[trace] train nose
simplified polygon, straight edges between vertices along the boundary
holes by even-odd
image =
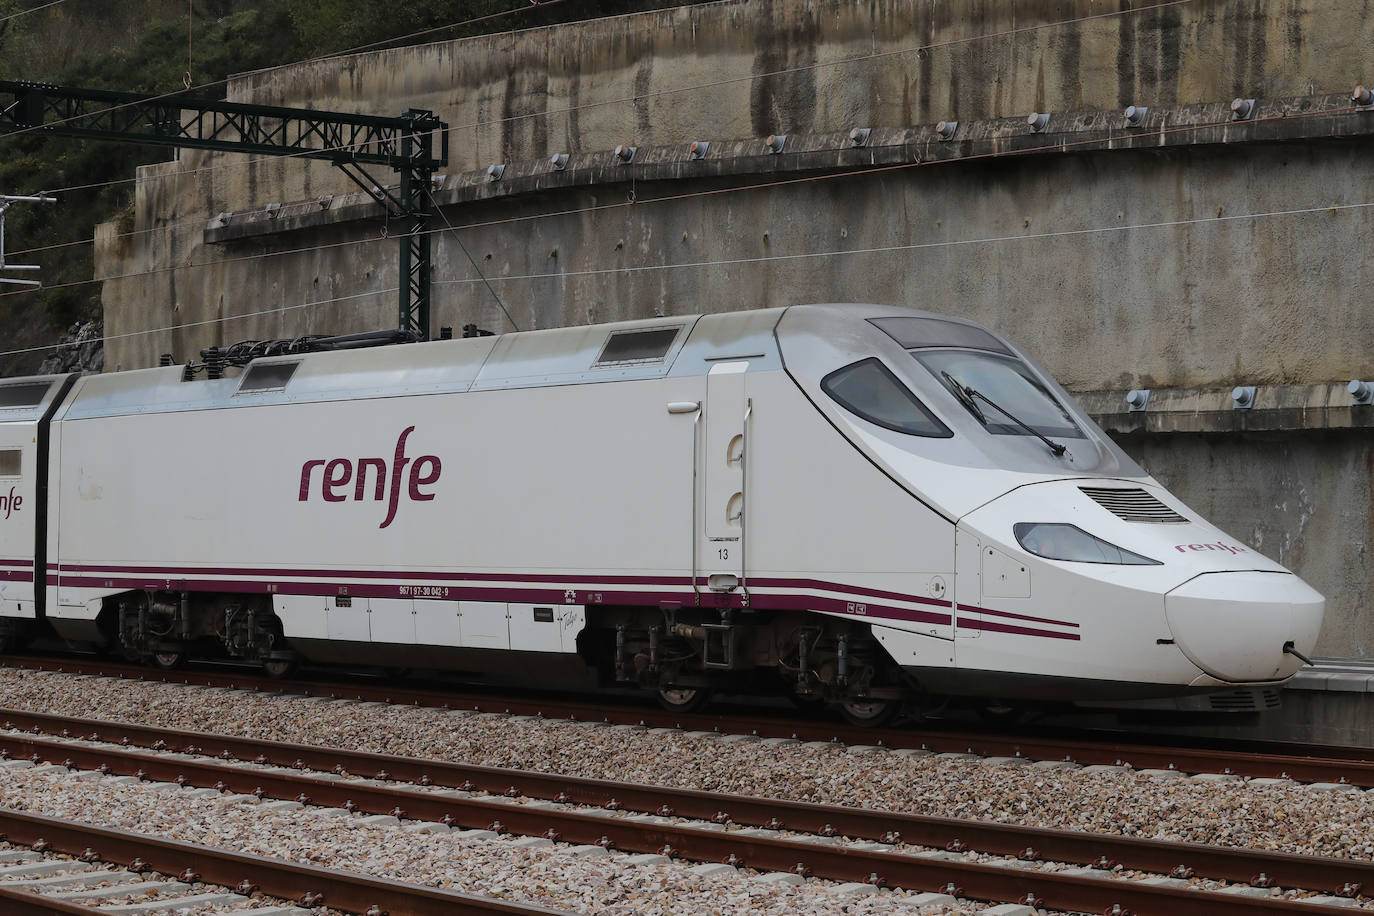
[[[1283,649],[1290,641],[1299,652],[1310,653],[1320,629],[1325,599],[1298,577],[1287,573],[1245,572],[1219,572],[1200,575],[1166,594],[1166,618],[1177,645],[1196,666],[1211,676],[1229,682],[1262,681],[1288,677],[1300,667],[1301,662]]]

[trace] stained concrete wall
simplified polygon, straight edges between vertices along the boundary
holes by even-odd
[[[243,76],[230,89],[233,99],[394,114],[406,107],[434,108],[452,127],[450,174],[506,161],[529,181],[468,194],[483,178],[449,174],[438,196],[462,240],[520,328],[829,300],[899,303],[977,318],[1020,341],[1076,391],[1319,383],[1374,376],[1374,326],[1367,309],[1373,277],[1361,252],[1374,227],[1366,176],[1373,116],[1325,99],[1330,134],[1285,143],[1277,132],[1223,131],[1203,144],[1175,145],[1166,136],[1192,103],[1323,97],[1362,81],[1374,20],[1359,2],[1205,0],[1128,13],[1106,2],[947,3],[731,2],[366,55]],[[328,166],[185,153],[180,161],[141,169],[134,235],[103,226],[96,245],[110,340],[106,367],[134,368],[232,340],[371,329],[395,324],[396,244],[376,210],[340,201],[281,227],[228,233],[214,215],[350,191]],[[1289,430],[1271,439],[1156,434],[1133,444],[1153,471],[1229,532],[1301,571],[1332,600],[1320,653],[1366,655],[1374,644],[1366,547],[1374,522],[1368,515],[1370,432],[1318,433]],[[925,164],[932,144],[886,145],[885,171],[843,176],[864,162],[837,152],[829,161],[782,156],[763,174],[730,151],[771,132],[841,149],[850,126],[896,129],[951,118],[1007,134],[1032,110],[1098,112],[1114,125],[1126,103],[1151,105],[1161,149],[1075,152],[1077,133],[1050,136],[1060,151]],[[435,324],[511,327],[451,233],[435,235]],[[566,150],[600,164],[560,187],[536,174],[548,153]],[[648,181],[635,164],[616,171],[606,150],[627,142],[668,163]],[[670,150],[706,138],[729,159],[697,172]],[[1304,111],[1302,100],[1269,106],[1276,123]]]
[[[968,121],[1046,111],[1120,108],[1130,104],[1174,105],[1242,96],[1273,98],[1351,89],[1374,35],[1374,20],[1366,3],[1349,0],[1195,0],[1191,2],[1126,4],[1101,0],[938,0],[916,3],[905,0],[727,0],[723,2],[354,56],[245,75],[232,85],[230,98],[392,114],[408,106],[436,110],[450,123],[456,170],[634,142],[647,147],[702,137],[741,137],[840,130],[856,125],[901,126],[957,118]]]
[[[1330,606],[1317,651],[1321,654],[1368,658],[1374,655],[1374,628],[1364,610],[1370,607],[1374,592],[1368,533],[1374,523],[1374,461],[1369,430],[1335,432],[1141,436],[1118,437],[1122,445],[1176,495],[1205,517],[1217,521],[1231,536],[1297,571],[1327,594]]]

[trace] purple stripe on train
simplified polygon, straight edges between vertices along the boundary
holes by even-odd
[[[1053,638],[1074,641],[1082,640],[1078,633],[1068,633],[1008,625],[989,621],[982,621],[959,617],[958,624],[959,629],[973,629],[1011,634]]]
[[[1012,613],[970,605],[960,604],[958,610],[968,612],[989,614],[1005,618],[1031,622],[1079,628],[1080,624],[1076,622],[1056,620]]]
[[[63,584],[71,587],[160,589],[169,587],[170,579],[148,577],[150,571],[170,575],[183,587],[192,580],[198,588],[234,593],[273,593],[297,596],[331,596],[343,594],[371,598],[431,598],[437,600],[512,601],[533,603],[648,604],[676,601],[695,605],[698,596],[690,591],[652,591],[522,587],[491,585],[452,585],[360,584],[355,581],[284,582],[255,579],[199,578],[206,572],[235,575],[251,572],[237,569],[200,570],[172,567],[143,568],[82,566],[75,569],[138,572],[139,577],[98,577],[61,574]],[[750,605],[762,609],[797,609],[947,626],[952,624],[951,614],[812,595],[754,593]],[[808,579],[756,579],[749,581],[755,588],[801,588],[860,596],[879,595],[946,608],[947,604],[905,595]],[[430,583],[444,579],[469,583],[528,582],[568,582],[569,578],[543,575],[489,574],[462,575],[427,573],[408,577]],[[1078,640],[1079,635],[961,617],[959,627],[1020,635]],[[580,578],[578,582],[680,586],[686,581],[677,577],[610,576]],[[1024,621],[1077,628],[1079,624],[962,605],[960,609]],[[718,606],[741,606],[740,595],[703,595]],[[376,578],[394,578],[405,574],[390,573]],[[289,575],[287,570],[272,570],[275,575]],[[322,577],[326,571],[309,571]],[[339,570],[328,573],[337,578]]]

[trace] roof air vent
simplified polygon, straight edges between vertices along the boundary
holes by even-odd
[[[1175,523],[1188,520],[1142,489],[1079,487],[1082,492],[1097,503],[1123,520],[1135,522]]]

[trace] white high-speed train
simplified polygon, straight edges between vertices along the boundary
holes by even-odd
[[[1196,516],[1113,444],[1041,368],[1008,341],[969,321],[893,307],[830,304],[651,320],[378,348],[257,358],[227,377],[187,381],[181,367],[0,382],[0,632],[9,644],[43,634],[173,666],[188,655],[245,658],[282,673],[297,660],[524,674],[532,682],[572,672],[656,692],[668,706],[695,707],[712,689],[768,686],[838,705],[852,721],[883,722],[912,697],[961,696],[1025,700],[1129,700],[1273,686],[1293,675],[1318,636],[1325,601],[1297,577]]]

